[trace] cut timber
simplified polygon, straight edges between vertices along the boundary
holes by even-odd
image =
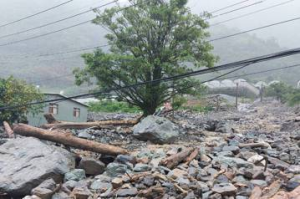
[[[3,123],[4,129],[9,138],[14,138],[14,133],[9,124],[5,121]]]
[[[68,146],[84,150],[86,150],[98,153],[111,155],[126,154],[128,154],[126,150],[122,148],[96,142],[88,140],[78,138],[70,134],[53,131],[44,130],[42,129],[23,124],[17,124],[19,125],[15,125],[13,130],[15,134],[18,134],[24,136],[29,136],[58,143]]]
[[[65,122],[50,124],[46,124],[42,126],[41,127],[41,128],[46,129],[79,129],[96,128],[102,128],[102,127],[106,128],[109,126],[133,126],[139,122],[139,120],[137,119],[135,120],[119,120],[113,121],[115,120],[105,121],[89,122],[77,123],[69,122]]]
[[[264,189],[263,192],[266,194],[262,194],[264,195],[260,198],[263,199],[268,199],[272,197],[278,192],[279,192],[280,189],[282,184],[280,180],[276,180],[278,181],[273,182],[270,186]]]
[[[55,119],[53,115],[54,114],[47,113],[45,114],[44,115],[44,116],[46,120],[48,123],[49,124],[54,124],[61,123]]]
[[[246,144],[239,144],[239,147],[242,148],[248,147],[253,148],[258,148],[259,147],[266,148],[270,147],[270,145],[266,143],[250,143]]]
[[[180,163],[187,159],[189,156],[194,150],[193,148],[190,148],[186,149],[181,152],[170,156],[162,160],[161,160],[160,164],[167,167],[167,168],[172,169],[178,165]]]
[[[199,149],[197,148],[195,149],[191,152],[191,153],[185,160],[186,164],[188,164],[197,157],[199,153]]]
[[[251,195],[249,199],[256,199],[260,198],[262,194],[262,190],[260,189],[261,188],[256,186],[253,190],[252,189]]]

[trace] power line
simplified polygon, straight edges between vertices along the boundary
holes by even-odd
[[[203,74],[211,73],[217,71],[227,70],[228,69],[241,67],[247,65],[259,63],[275,59],[277,59],[294,55],[299,54],[300,54],[300,48],[295,48],[297,49],[293,49],[270,54],[244,60],[235,62],[222,65],[216,67],[193,71],[178,75],[163,78],[159,79],[137,83],[132,85],[122,86],[112,89],[105,89],[101,91],[90,93],[82,94],[70,97],[66,97],[63,99],[55,99],[42,101],[19,105],[10,106],[6,106],[0,107],[0,111],[2,110],[18,108],[20,107],[36,105],[41,104],[52,102],[56,102],[60,100],[76,99],[99,95],[100,94],[123,90],[142,86],[149,84],[157,83],[168,82],[189,77],[197,76]]]
[[[234,12],[238,11],[254,6],[265,2],[267,0],[263,0],[256,2],[248,5],[237,8],[233,10],[228,11],[217,15],[214,15],[210,18],[208,19],[212,19],[225,15],[230,14]]]
[[[284,5],[292,2],[296,0],[288,0],[290,1],[281,2],[283,3],[276,4],[272,6],[262,9],[252,12],[238,16],[230,19],[215,23],[210,25],[210,27],[216,26],[222,24],[226,23],[227,22],[242,18],[248,16],[264,11],[268,10]]]
[[[67,1],[63,3],[57,5],[49,8],[47,9],[36,13],[25,17],[11,22],[1,25],[0,24],[0,28],[5,27],[9,25],[14,24],[19,22],[33,17],[49,11],[57,8],[69,3],[73,1],[74,0],[71,0]]]
[[[243,0],[243,1],[229,5],[225,7],[212,11],[209,13],[213,14],[217,12],[222,11],[229,8],[233,7],[237,5],[242,4],[250,0]]]
[[[117,2],[119,1],[117,0],[115,0],[108,3],[90,9],[79,13],[62,19],[55,21],[42,25],[32,28],[21,31],[20,31],[13,33],[1,36],[0,35],[0,39],[1,39],[17,35],[29,32],[35,30],[39,29],[52,25],[59,23],[63,21],[65,21],[76,17],[79,16],[86,14],[93,11],[93,10],[101,8]]]
[[[54,31],[39,35],[31,37],[24,39],[19,40],[6,43],[2,44],[0,44],[0,47],[16,44],[22,42],[31,40],[39,38],[50,35],[67,30],[73,28],[86,24],[87,24],[93,21],[95,19],[91,19],[91,20],[86,21],[70,26]],[[119,12],[126,9],[136,6],[138,4],[132,4],[132,5],[125,7],[117,11]]]
[[[220,40],[236,36],[244,34],[258,30],[264,29],[275,26],[291,22],[298,20],[300,20],[300,17],[295,17],[297,18],[294,18],[287,20],[271,24],[267,25],[252,29],[244,31],[229,35],[213,39],[212,39],[207,42],[211,42]]]
[[[295,68],[300,66],[300,64],[297,64],[293,65],[284,67],[276,68],[277,69],[272,69],[261,71],[255,72],[244,74],[232,76],[228,77],[228,79],[230,78],[234,78],[248,76],[260,74],[271,72],[276,71],[288,69]]]

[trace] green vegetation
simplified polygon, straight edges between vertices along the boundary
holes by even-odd
[[[266,96],[270,97],[274,97],[281,102],[289,104],[290,106],[294,106],[300,104],[300,89],[296,89],[284,83],[280,82],[281,83],[277,83],[273,84],[266,88],[265,93]]]
[[[89,104],[89,111],[94,112],[105,112],[112,113],[116,112],[125,113],[138,113],[142,111],[137,107],[135,106],[130,106],[129,104],[125,102],[121,102],[109,100],[104,101],[103,99],[101,102],[93,102]]]
[[[199,67],[212,67],[217,59],[211,54],[212,46],[206,41],[209,35],[207,30],[208,26],[207,22],[198,15],[192,14],[189,8],[187,8],[187,0],[172,0],[168,1],[154,0],[130,0],[136,6],[125,9],[117,6],[106,10],[93,21],[97,25],[104,26],[111,31],[106,36],[111,46],[109,52],[98,50],[93,53],[85,54],[83,56],[86,66],[84,69],[77,69],[74,71],[77,85],[81,85],[85,82],[90,82],[90,78],[95,78],[100,89],[113,89],[137,83],[159,79],[182,74],[192,70],[190,66]],[[127,89],[119,90],[115,93],[121,100],[138,107],[143,111],[144,115],[153,114],[159,106],[168,101],[173,93],[180,95],[193,93],[192,85],[197,85],[198,83],[195,79],[189,78],[168,83],[158,81],[154,83],[143,86]],[[204,17],[208,16],[204,13]]]
[[[34,101],[40,101],[44,99],[42,95],[35,87],[26,84],[26,82],[18,80],[12,77],[5,79],[0,79],[0,107],[15,106],[30,103]],[[39,112],[42,107],[40,106],[26,106],[12,109],[0,110],[0,123],[2,124],[3,120],[11,123],[16,122],[22,122],[26,121],[26,114],[29,113],[35,114]]]
[[[183,106],[178,110],[189,110],[195,112],[201,112],[206,113],[210,112],[214,110],[214,108],[210,106],[196,105],[194,106]]]

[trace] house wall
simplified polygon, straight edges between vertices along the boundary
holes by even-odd
[[[88,113],[87,107],[78,103],[74,102],[70,100],[66,100],[57,103],[58,105],[58,114],[53,116],[58,120],[60,121],[77,122],[86,122]],[[40,126],[47,123],[43,115],[46,113],[49,113],[49,103],[44,107],[42,112],[34,116],[35,115],[30,114],[27,116],[28,124],[34,126]],[[80,110],[80,117],[75,117],[73,116],[73,112],[74,108],[79,108]],[[50,100],[53,99],[61,98],[62,97],[52,95],[54,96],[47,96],[46,98]]]

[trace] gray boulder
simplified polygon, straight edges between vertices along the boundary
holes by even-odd
[[[92,158],[85,158],[85,157],[81,159],[79,166],[79,168],[84,169],[86,174],[91,175],[95,175],[102,174],[104,172],[105,168],[105,164],[100,161],[96,160]]]
[[[144,141],[148,141],[148,140],[154,143],[160,144],[171,143],[179,136],[179,131],[177,126],[169,120],[168,119],[156,116],[148,116],[133,128],[133,134],[136,138]]]
[[[30,194],[31,190],[41,184],[45,180],[51,178],[58,182],[62,180],[64,174],[74,167],[74,158],[68,151],[51,145],[47,145],[38,139],[28,137],[30,138],[21,138],[9,140],[8,142],[0,146],[0,191],[17,197],[24,196]]]

